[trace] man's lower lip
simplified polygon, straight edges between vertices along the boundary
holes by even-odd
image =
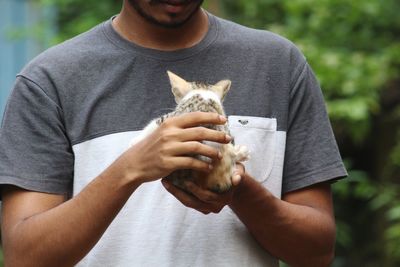
[[[187,1],[173,0],[158,0],[160,4],[161,3],[172,5],[178,6],[183,5],[185,5],[191,1]]]
[[[163,3],[161,3],[161,4],[165,10],[169,13],[178,13],[184,10],[185,6],[186,5],[174,5]]]

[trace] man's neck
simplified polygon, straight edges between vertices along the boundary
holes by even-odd
[[[208,16],[201,8],[184,24],[176,28],[168,28],[157,25],[148,21],[139,14],[138,14],[136,10],[128,5],[124,5],[121,12],[113,21],[113,26],[118,33],[126,39],[138,45],[145,47],[159,50],[170,51],[191,47],[200,42],[206,34],[208,30]]]

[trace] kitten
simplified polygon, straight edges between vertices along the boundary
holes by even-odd
[[[225,116],[222,102],[231,85],[231,81],[227,80],[223,80],[213,85],[209,85],[196,82],[188,82],[168,70],[168,74],[172,89],[177,105],[174,111],[152,121],[144,128],[141,135],[132,141],[131,145],[135,144],[153,132],[163,121],[169,117],[177,116],[186,113],[199,111],[206,112],[214,112],[219,114]],[[206,174],[198,171],[185,169],[172,172],[167,178],[172,180],[173,184],[185,190],[185,180],[190,180],[201,187],[219,193],[227,192],[232,186],[232,177],[236,162],[246,161],[249,157],[248,149],[244,146],[235,146],[233,142],[226,144],[214,143],[216,142],[203,141],[203,143],[218,148],[222,155],[222,159],[212,161],[213,167],[210,173]],[[228,124],[223,125],[204,125],[202,126],[224,132],[229,135]],[[211,162],[210,158],[198,155],[192,156],[207,162]]]

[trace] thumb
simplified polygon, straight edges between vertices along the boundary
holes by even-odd
[[[243,176],[244,176],[245,172],[245,168],[243,164],[237,163],[236,164],[236,168],[234,172],[233,173],[232,178],[232,182],[233,186],[237,186],[241,181]]]

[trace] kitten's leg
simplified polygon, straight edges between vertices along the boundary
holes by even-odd
[[[129,145],[130,147],[134,145],[139,142],[145,138],[157,129],[159,125],[157,124],[157,120],[152,120],[142,131],[138,136],[132,139]]]
[[[228,191],[232,186],[232,176],[234,169],[235,163],[235,159],[234,146],[231,144],[227,144],[220,147],[220,151],[222,154],[222,159],[218,160],[213,163],[213,170],[207,175],[205,180],[203,176],[200,182],[199,180],[196,184],[204,184],[204,187],[214,192],[219,193],[223,193]]]
[[[246,145],[233,145],[231,150],[233,163],[234,165],[231,170],[231,175],[232,179],[235,172],[237,163],[243,162],[249,160],[250,158],[250,153]]]
[[[221,152],[223,156],[222,160],[217,163],[214,167],[213,171],[208,175],[207,180],[207,186],[210,190],[218,193],[222,193],[227,191],[231,188],[232,184],[232,177],[234,174],[236,162],[240,162],[245,161],[249,159],[249,152],[246,146],[240,145],[227,144],[221,147]]]

